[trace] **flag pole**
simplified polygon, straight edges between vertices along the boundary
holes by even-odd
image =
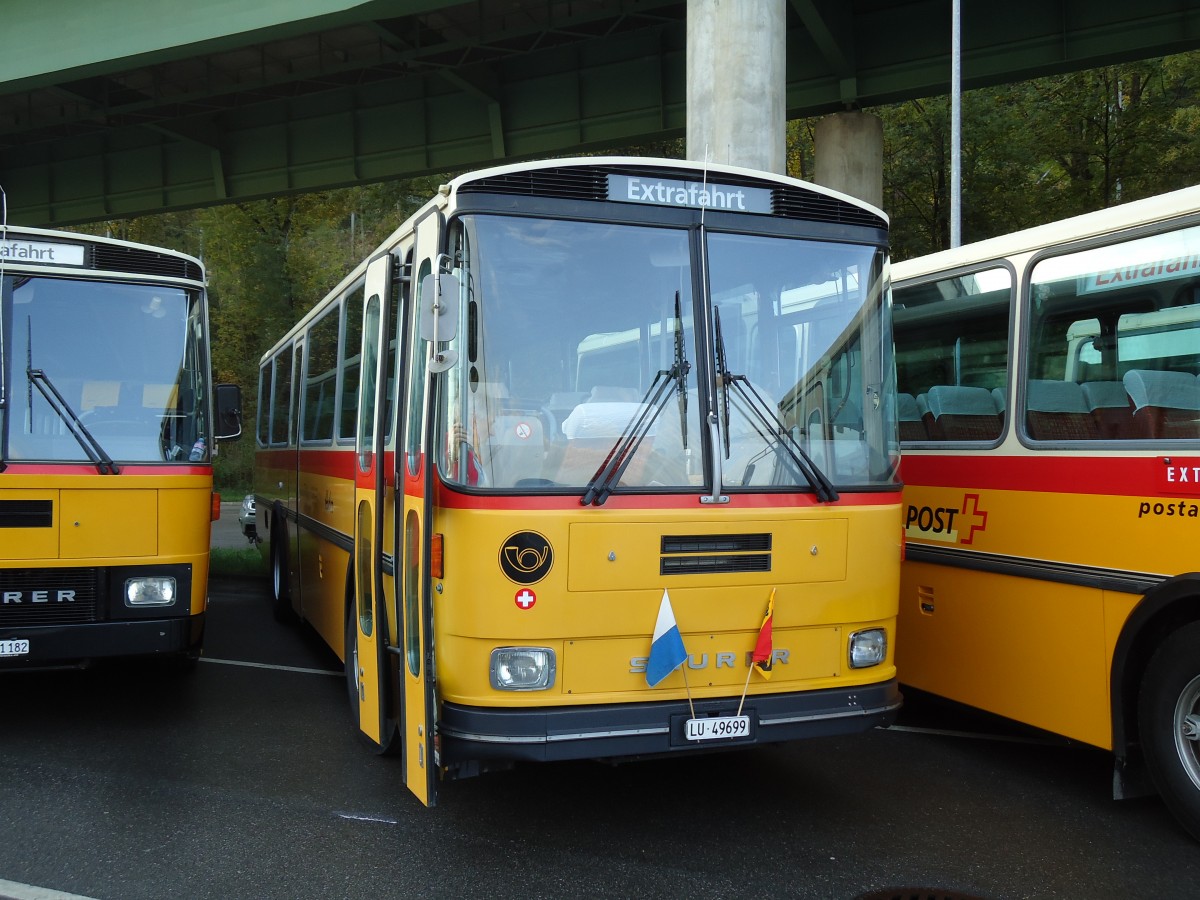
[[[741,715],[745,699],[748,693],[748,686],[753,672],[760,659],[765,637],[766,659],[767,667],[762,673],[764,677],[769,679],[772,652],[771,641],[771,625],[773,618],[773,607],[776,590],[773,586],[768,601],[768,606],[754,646],[749,655],[747,676],[737,711],[734,715]]]
[[[686,674],[690,657],[685,659],[681,666],[683,674],[691,718],[695,719],[696,717],[693,700],[690,690],[690,685]]]
[[[748,667],[747,676],[737,711],[734,715],[741,715],[742,710],[748,691],[748,686],[754,667],[754,663],[751,661]]]

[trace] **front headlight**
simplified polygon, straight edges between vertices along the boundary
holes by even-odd
[[[138,577],[127,579],[125,583],[125,604],[130,607],[172,606],[176,600],[176,582],[174,577],[153,576],[149,577]]]
[[[849,664],[851,668],[864,668],[880,664],[886,659],[887,651],[887,639],[886,630],[881,628],[874,628],[851,634],[849,641]]]
[[[555,679],[556,660],[554,651],[548,648],[526,647],[505,647],[493,649],[490,659],[490,678],[492,686],[497,690],[521,691],[546,690],[553,686]]]

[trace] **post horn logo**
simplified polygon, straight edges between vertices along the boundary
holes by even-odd
[[[547,538],[535,532],[524,531],[513,534],[503,543],[499,556],[499,564],[506,577],[517,584],[530,585],[542,580],[551,570],[553,563],[553,553]]]

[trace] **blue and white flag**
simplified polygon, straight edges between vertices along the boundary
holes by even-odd
[[[651,687],[656,686],[688,658],[681,634],[676,622],[667,591],[664,590],[653,635],[651,648],[645,671],[647,684]]]

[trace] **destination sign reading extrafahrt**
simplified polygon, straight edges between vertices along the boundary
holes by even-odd
[[[608,198],[615,201],[687,208],[701,208],[725,211],[771,214],[771,191],[767,189],[637,176],[608,174]]]
[[[5,261],[53,265],[82,266],[86,262],[83,245],[49,242],[42,242],[14,239],[12,240],[0,240],[0,263]]]

